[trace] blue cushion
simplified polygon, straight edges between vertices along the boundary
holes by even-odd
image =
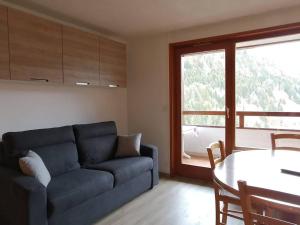
[[[83,169],[79,169],[56,177],[52,179],[47,188],[48,207],[50,214],[49,216],[55,213],[63,212],[70,208],[74,207],[91,198],[95,197],[100,194],[113,188],[114,179],[111,173],[106,172],[102,171]]]
[[[153,162],[152,158],[148,157],[129,157],[125,158],[120,158],[107,161],[102,163],[86,165],[86,168],[101,170],[107,171],[112,173],[115,177],[115,181],[114,186],[117,186],[124,183],[137,176],[143,173],[153,169]]]
[[[85,165],[99,163],[111,159],[115,153],[117,145],[117,131],[115,123],[111,121],[107,122],[97,123],[92,124],[76,125],[73,126],[79,153],[79,157],[81,164]]]
[[[27,154],[29,150],[32,150],[39,154],[48,169],[51,176],[55,176],[80,168],[80,165],[78,161],[78,154],[75,142],[75,138],[72,126],[66,126],[64,127],[54,128],[33,130],[20,132],[10,132],[3,135],[3,141],[6,155],[11,159],[13,159],[10,165],[18,169],[18,158],[23,156]]]

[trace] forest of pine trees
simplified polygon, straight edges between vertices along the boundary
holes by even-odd
[[[236,54],[236,107],[237,111],[273,111],[277,112],[288,111],[300,111],[300,78],[296,76],[288,76],[273,62],[264,58],[255,57],[248,52],[247,49],[239,49]],[[214,52],[207,54],[189,55],[184,57],[182,61],[183,71],[184,97],[184,105],[183,107],[185,111],[203,110],[208,111],[225,111],[225,56],[224,52]],[[224,126],[225,122],[223,116],[184,116],[184,123],[188,125],[197,125]],[[273,125],[274,118],[261,117],[254,118],[250,126],[271,128]],[[279,123],[286,123],[282,118],[275,118],[281,120]],[[296,119],[293,123],[299,123]]]

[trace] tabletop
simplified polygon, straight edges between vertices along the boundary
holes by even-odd
[[[216,165],[214,172],[215,179],[222,184],[223,184],[224,188],[236,195],[238,194],[238,186],[237,181],[242,180],[247,181],[248,185],[275,190],[296,195],[300,195],[300,176],[284,173],[280,169],[288,169],[300,171],[300,152],[285,150],[250,150],[248,151],[243,151],[234,153],[230,155],[222,162]]]

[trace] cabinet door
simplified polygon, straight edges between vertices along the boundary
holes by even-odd
[[[7,8],[3,6],[0,5],[0,79],[10,79],[9,64],[9,60],[8,41],[8,35],[7,16]]]
[[[114,85],[121,87],[126,87],[126,45],[121,43],[116,42],[111,40],[101,38],[100,41],[100,79],[101,85],[105,86]]]
[[[63,27],[63,59],[64,79],[64,83],[69,84],[83,83],[91,85],[99,85],[99,47],[98,36],[68,27]]]
[[[31,15],[16,10],[10,9],[8,11],[9,37],[11,60],[11,79],[16,80],[41,80],[49,82],[62,83],[63,81],[62,66],[62,27],[56,23]]]

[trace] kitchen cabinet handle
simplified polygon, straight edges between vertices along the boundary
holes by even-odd
[[[86,86],[91,84],[88,82],[76,82],[76,85],[81,86]]]
[[[108,86],[111,88],[116,88],[120,86],[117,84],[109,84]]]
[[[49,80],[48,79],[38,78],[30,78],[31,81],[40,81],[49,82]]]

